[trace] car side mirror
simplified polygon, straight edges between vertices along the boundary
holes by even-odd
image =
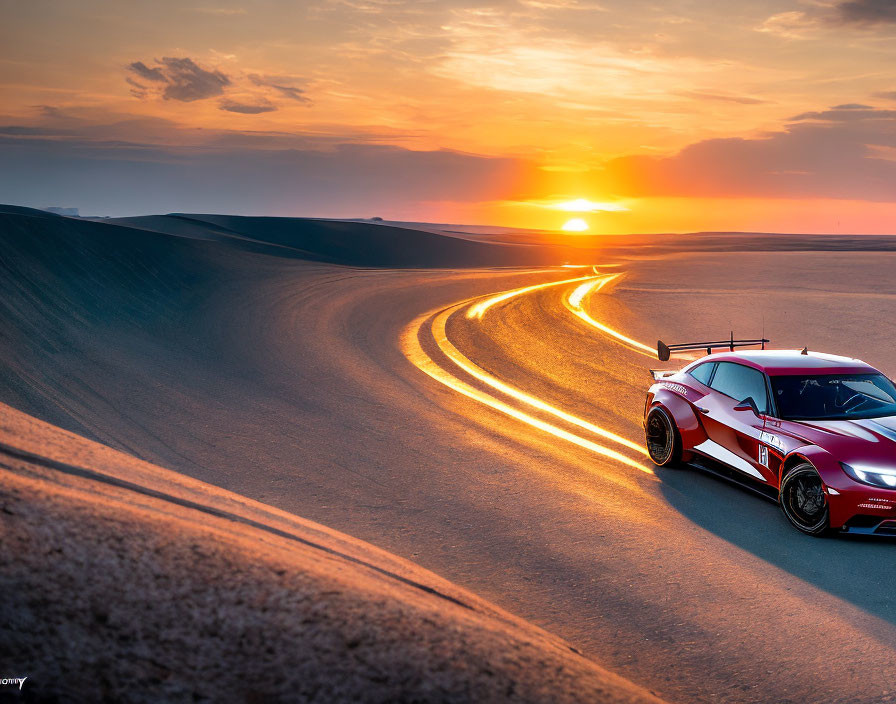
[[[734,410],[739,411],[752,411],[757,417],[761,416],[759,410],[753,398],[750,396],[739,402],[734,408]]]

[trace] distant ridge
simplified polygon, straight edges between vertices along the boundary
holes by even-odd
[[[415,268],[538,265],[561,263],[568,254],[563,247],[490,242],[370,222],[274,217],[258,217],[200,214],[171,214],[167,215],[109,219],[109,224],[197,239],[225,240],[241,246],[250,244],[270,247],[269,253],[303,258],[315,261],[365,267]]]
[[[0,214],[17,215],[36,217],[42,217],[58,219],[64,216],[45,210],[13,205],[0,204]]]

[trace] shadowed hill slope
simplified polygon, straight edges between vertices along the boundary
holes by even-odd
[[[173,235],[267,245],[282,255],[296,256],[310,260],[354,266],[404,268],[534,265],[563,263],[572,251],[567,247],[524,244],[508,244],[477,241],[448,235],[372,223],[298,218],[171,214],[167,215],[115,219],[108,222]]]
[[[145,448],[120,445],[85,418],[105,403],[118,404],[85,391],[107,370],[138,370],[145,383],[157,384],[175,369],[194,369],[196,376],[244,377],[257,375],[258,368],[233,362],[253,341],[221,325],[244,291],[261,290],[272,280],[291,281],[330,262],[367,267],[436,267],[553,262],[553,249],[481,243],[433,234],[367,224],[276,218],[153,216],[126,219],[129,225],[70,218],[17,206],[0,206],[0,398],[23,410],[75,432],[138,454]],[[74,392],[71,369],[82,369],[94,377]],[[332,271],[351,275],[352,269],[328,268]],[[133,389],[134,394],[145,395],[145,388]]]

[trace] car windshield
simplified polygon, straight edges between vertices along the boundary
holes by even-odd
[[[814,420],[861,419],[896,415],[896,386],[881,373],[862,374],[799,375],[771,376],[771,383],[780,417],[789,420]]]

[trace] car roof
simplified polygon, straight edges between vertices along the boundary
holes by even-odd
[[[761,370],[771,375],[776,375],[862,373],[870,373],[879,371],[862,361],[847,357],[815,352],[804,354],[799,350],[751,350],[747,351],[725,352],[717,353],[701,358],[697,363],[708,361],[725,361],[738,362]]]

